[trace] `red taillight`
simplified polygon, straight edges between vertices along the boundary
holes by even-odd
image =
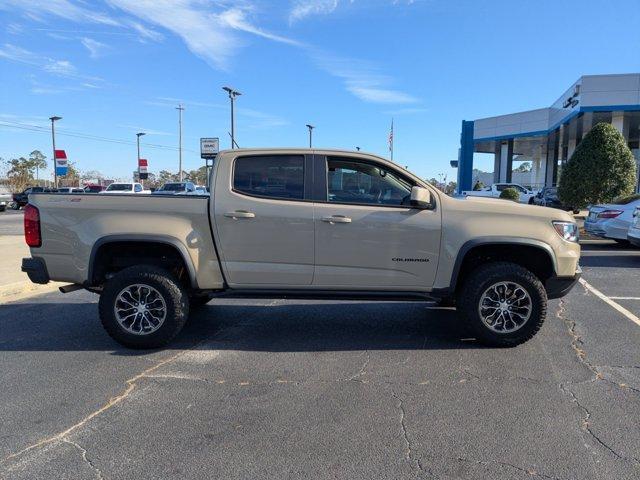
[[[606,219],[615,218],[623,213],[623,211],[619,210],[607,210],[600,212],[596,217]]]
[[[42,243],[40,227],[40,220],[39,211],[34,205],[27,204],[24,209],[24,231],[26,243],[30,247],[40,247]]]

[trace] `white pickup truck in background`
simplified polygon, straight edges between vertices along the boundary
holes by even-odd
[[[526,204],[533,204],[536,192],[528,189],[519,184],[511,183],[497,183],[479,190],[470,190],[461,192],[463,196],[471,196],[486,197],[499,198],[502,191],[508,188],[512,188],[518,191],[520,197],[519,202]]]

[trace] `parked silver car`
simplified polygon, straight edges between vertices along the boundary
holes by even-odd
[[[620,199],[615,203],[610,204],[596,205],[589,208],[589,212],[584,224],[585,231],[589,234],[605,238],[614,240],[620,243],[626,243],[628,240],[628,231],[631,224],[636,207],[640,206],[640,195],[634,195]]]
[[[627,238],[631,244],[637,247],[640,247],[640,207],[636,207],[633,216],[633,220],[627,234]]]

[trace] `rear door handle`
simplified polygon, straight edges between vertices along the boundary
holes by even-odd
[[[237,210],[233,212],[228,212],[224,214],[225,217],[237,219],[240,218],[255,218],[255,213],[244,210]]]
[[[351,223],[352,219],[348,217],[346,217],[342,215],[333,215],[335,216],[323,217],[322,220],[323,222],[332,223]]]

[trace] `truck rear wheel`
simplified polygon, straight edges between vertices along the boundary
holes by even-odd
[[[521,344],[533,337],[540,329],[546,317],[547,297],[543,284],[532,272],[516,264],[508,262],[495,262],[478,267],[466,279],[458,294],[457,306],[458,311],[473,331],[480,342],[492,347],[511,347]]]
[[[141,349],[157,348],[166,344],[178,334],[185,324],[189,310],[188,295],[178,281],[166,270],[151,266],[133,266],[123,270],[107,281],[99,300],[99,313],[102,324],[109,335],[119,343],[128,348]]]

